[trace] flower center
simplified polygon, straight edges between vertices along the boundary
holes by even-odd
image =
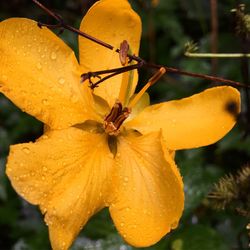
[[[122,124],[128,117],[131,112],[131,109],[126,107],[123,108],[121,103],[118,99],[112,108],[109,114],[105,117],[104,122],[104,129],[107,134],[117,136],[120,132],[120,128]]]

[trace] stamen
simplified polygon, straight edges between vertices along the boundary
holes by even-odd
[[[122,111],[122,107],[121,103],[117,100],[113,107],[112,108],[109,114],[106,116],[105,121],[107,122],[111,122],[115,120],[120,114]]]
[[[119,130],[122,124],[128,117],[131,112],[131,110],[130,109],[125,107],[126,108],[122,109],[122,104],[118,101],[116,101],[115,105],[114,105],[109,114],[104,120],[104,127],[105,131],[107,134],[117,136],[120,132],[120,130]]]
[[[114,125],[116,128],[118,130],[122,124],[128,117],[131,112],[131,110],[127,108],[124,108],[121,115],[114,121]]]
[[[137,102],[139,101],[142,96],[147,90],[147,89],[153,85],[166,73],[166,69],[163,67],[161,67],[149,80],[145,86],[144,84],[144,86],[140,91],[132,100],[129,105],[129,109],[130,108],[134,107]]]

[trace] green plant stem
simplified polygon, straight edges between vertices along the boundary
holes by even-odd
[[[238,53],[197,53],[185,52],[184,55],[188,57],[201,58],[250,58],[250,54]]]

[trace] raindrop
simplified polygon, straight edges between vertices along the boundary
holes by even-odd
[[[132,209],[128,207],[126,209],[127,213],[128,212]]]
[[[178,221],[174,221],[171,225],[171,228],[174,229],[178,226]]]
[[[30,153],[30,149],[28,147],[24,147],[22,150],[25,154],[29,154]]]
[[[59,81],[60,84],[64,84],[65,83],[65,79],[64,78],[60,78]]]
[[[47,167],[44,166],[43,169],[43,171],[47,172],[46,171],[48,170]]]
[[[55,52],[52,52],[51,55],[51,59],[54,60],[58,57],[57,56]]]
[[[124,225],[124,223],[120,223],[120,226],[123,227]]]
[[[127,182],[128,182],[129,178],[128,177],[124,177],[124,181]]]
[[[42,104],[47,105],[48,103],[48,99],[43,99],[42,102]]]

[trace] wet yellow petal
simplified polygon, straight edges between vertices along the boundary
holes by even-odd
[[[10,179],[13,186],[19,194],[31,203],[39,205],[45,215],[45,219],[49,227],[50,238],[52,246],[54,250],[61,250],[68,249],[72,242],[89,218],[91,216],[106,205],[106,200],[109,193],[109,183],[108,176],[112,172],[113,156],[110,152],[104,135],[88,133],[76,128],[70,128],[65,130],[49,132],[34,143],[27,143],[12,146],[10,152],[7,165],[7,174]]]
[[[235,88],[223,86],[208,89],[200,93],[187,98],[175,101],[171,101],[150,106],[140,113],[135,119],[128,122],[125,126],[135,129],[144,134],[152,131],[156,131],[162,128],[163,135],[167,142],[168,148],[175,150],[180,149],[193,148],[208,145],[216,142],[232,129],[235,124],[237,115],[240,111],[240,94]]]
[[[64,128],[74,124],[82,122],[87,119],[91,119],[94,116],[91,110],[92,104],[91,96],[88,87],[83,85],[84,91],[80,83],[80,71],[78,63],[72,50],[52,32],[46,28],[40,29],[35,21],[22,18],[11,18],[0,23],[0,91],[10,99],[24,111],[32,115],[53,128]]]
[[[123,40],[127,40],[133,53],[138,54],[141,31],[141,22],[139,17],[131,8],[127,0],[100,0],[88,11],[81,24],[80,29],[86,33],[103,41],[110,44],[116,48],[119,48],[120,44]],[[84,38],[80,37],[79,42],[80,62],[85,72],[92,71],[96,71],[110,69],[122,66],[119,60],[119,56],[116,52],[112,51]],[[95,89],[95,93],[108,101],[110,106],[114,105],[116,98],[118,99],[120,87],[122,82],[123,74],[122,74],[101,83],[99,87]],[[132,94],[136,85],[138,77],[135,71],[134,78],[134,84]]]
[[[144,247],[152,245],[158,241],[172,229],[177,226],[183,210],[184,202],[183,184],[178,170],[172,158],[167,151],[164,150],[166,146],[159,131],[143,136],[135,136],[121,137],[118,142],[118,151],[116,157],[116,167],[117,171],[113,178],[114,198],[113,202],[110,208],[112,218],[118,230],[125,240],[130,244],[137,247]]]

